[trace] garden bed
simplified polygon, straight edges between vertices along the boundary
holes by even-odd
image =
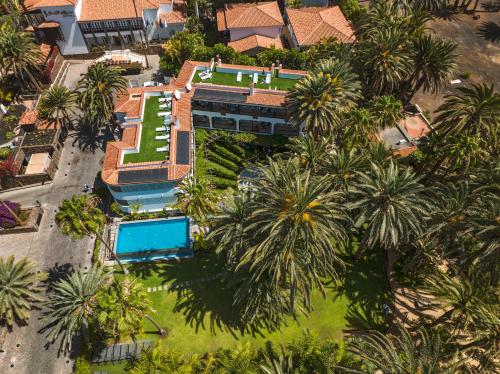
[[[34,207],[30,208],[24,208],[20,210],[19,216],[22,220],[22,223],[23,224],[8,228],[0,228],[0,235],[4,235],[13,234],[34,232],[38,231],[41,220],[43,216],[43,209],[40,207]]]

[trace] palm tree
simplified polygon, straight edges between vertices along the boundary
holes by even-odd
[[[345,114],[343,121],[344,122],[342,132],[340,136],[340,140],[337,141],[337,146],[339,149],[343,149],[347,151],[356,147],[361,148],[368,146],[373,140],[379,129],[372,116],[371,112],[365,107],[352,108],[348,113]]]
[[[253,197],[249,203],[250,216],[247,228],[250,245],[239,261],[238,269],[248,269],[249,280],[256,284],[265,280],[262,290],[277,290],[285,284],[289,307],[293,311],[298,299],[310,311],[310,293],[314,286],[324,294],[322,278],[328,276],[337,277],[336,267],[343,267],[343,262],[336,254],[333,247],[332,239],[339,243],[346,240],[345,226],[349,221],[345,206],[340,203],[341,193],[327,190],[330,183],[328,177],[313,177],[310,171],[301,169],[297,158],[285,160],[270,161],[270,165],[259,167],[260,178],[253,182]]]
[[[308,75],[299,81],[291,91],[287,97],[287,110],[289,118],[291,124],[298,128],[303,128],[304,131],[310,133],[316,138],[323,136],[328,136],[337,133],[337,127],[340,123],[340,112],[346,109],[344,106],[344,100],[343,89],[335,84],[330,75],[320,72],[320,73]]]
[[[365,247],[371,248],[378,244],[387,249],[394,249],[403,243],[407,243],[413,238],[422,234],[425,227],[425,223],[431,212],[432,204],[426,193],[426,189],[412,171],[408,168],[401,169],[392,159],[386,169],[372,162],[371,173],[359,172],[359,183],[352,192],[352,201],[351,208],[357,212],[355,226],[364,230],[363,238],[358,253],[358,258]]]
[[[85,115],[92,119],[97,126],[100,126],[110,119],[114,109],[113,96],[125,92],[127,88],[127,80],[121,74],[121,69],[114,67],[108,67],[103,63],[97,63],[88,68],[87,72],[78,83],[77,88],[79,92],[79,99],[80,105]]]
[[[73,338],[79,333],[82,333],[83,338],[88,340],[88,326],[95,319],[97,308],[96,296],[99,289],[105,285],[110,279],[110,274],[105,272],[103,268],[97,265],[93,265],[88,273],[78,270],[71,273],[65,278],[54,284],[47,303],[48,310],[45,317],[46,325],[44,329],[47,333],[47,338],[52,344],[58,337],[62,336],[60,348],[66,351],[71,348]]]
[[[367,90],[369,94],[377,96],[394,93],[409,75],[411,70],[411,57],[406,34],[401,31],[397,26],[372,29],[366,38],[360,45],[360,57],[363,63],[367,78]]]
[[[193,177],[189,177],[184,179],[178,187],[179,192],[176,193],[177,202],[176,207],[183,213],[193,218],[202,225],[206,224],[208,216],[214,214],[217,210],[217,202],[218,198],[208,180]]]
[[[320,139],[316,139],[309,135],[308,135],[291,138],[287,146],[290,149],[291,153],[299,157],[301,165],[305,170],[311,170],[313,174],[318,172],[325,156],[332,151],[332,145],[330,139],[322,137]]]
[[[438,115],[435,120],[436,125],[436,129],[446,135],[464,133],[468,135],[479,135],[486,139],[491,139],[492,144],[498,144],[498,131],[500,123],[500,94],[494,90],[494,85],[478,84],[473,84],[469,87],[458,87],[460,94],[445,95],[444,102],[437,110]]]
[[[63,86],[51,86],[48,90],[43,93],[38,104],[38,108],[39,116],[43,119],[56,121],[56,123],[61,123],[67,130],[71,125],[71,117],[74,113],[77,101],[77,93]]]
[[[408,81],[407,87],[412,87],[409,92],[403,92],[404,99],[407,104],[410,101],[416,92],[422,88],[424,92],[430,92],[434,94],[438,91],[447,80],[454,69],[456,65],[455,61],[457,56],[456,53],[457,44],[444,40],[436,36],[428,35],[424,35],[414,41],[415,54],[414,59],[415,66],[413,73]]]
[[[5,324],[11,329],[15,321],[19,325],[24,323],[29,317],[32,304],[43,300],[40,296],[41,289],[37,284],[37,282],[44,279],[44,275],[35,273],[34,266],[26,257],[16,262],[14,256],[10,256],[6,259],[0,257],[0,323]]]
[[[55,218],[56,222],[63,234],[71,236],[75,239],[79,239],[92,234],[96,235],[100,242],[104,244],[108,252],[118,264],[125,275],[129,274],[128,270],[125,268],[114,251],[102,237],[100,231],[105,224],[106,218],[102,210],[97,207],[101,200],[95,195],[82,195],[78,196],[74,195],[70,200],[64,200],[59,209]]]
[[[154,312],[151,305],[151,301],[143,285],[136,280],[131,282],[126,286],[116,283],[108,289],[101,289],[96,297],[98,308],[97,320],[102,330],[111,336],[117,341],[127,336],[131,336],[133,338],[143,330],[143,319],[146,318],[157,327],[161,336],[165,336],[165,330],[160,327],[148,313]]]
[[[369,166],[366,156],[360,153],[357,149],[354,148],[347,152],[341,150],[333,152],[325,157],[322,171],[330,177],[331,188],[334,190],[342,190],[347,194],[355,187],[357,183],[356,179],[359,171],[366,170]]]
[[[410,374],[454,374],[461,364],[452,356],[448,352],[438,333],[429,333],[425,328],[419,328],[417,338],[413,338],[407,329],[402,326],[398,326],[398,331],[397,335],[385,335],[377,331],[369,334],[353,338],[350,342],[348,349],[361,359],[364,365],[363,372],[370,373],[375,373],[380,372],[387,373]]]
[[[9,24],[5,22],[0,28],[0,75],[5,76],[11,73],[21,82],[25,82],[26,78],[41,92],[42,88],[37,77],[41,72],[40,65],[43,61],[43,57],[39,47],[33,41],[32,35],[28,33],[18,31]]]
[[[404,118],[403,107],[402,102],[391,95],[386,95],[384,96],[376,97],[371,100],[368,104],[368,110],[369,110],[374,123],[379,129],[390,128],[398,125],[399,121]]]

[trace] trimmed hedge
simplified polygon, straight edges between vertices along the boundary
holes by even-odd
[[[222,145],[215,143],[211,145],[211,147],[215,152],[229,160],[235,163],[241,163],[242,159],[242,158],[226,148]]]
[[[238,165],[231,161],[224,158],[219,154],[210,149],[207,152],[207,158],[215,163],[216,163],[234,172],[237,172],[240,168]]]
[[[236,180],[237,176],[236,173],[218,164],[211,161],[207,161],[206,165],[207,167],[207,171],[219,176],[227,178]]]
[[[242,159],[245,157],[245,151],[243,148],[236,144],[235,140],[234,139],[228,140],[230,139],[226,139],[222,142],[224,142],[224,147],[230,151],[234,154]]]
[[[209,175],[207,178],[212,182],[215,187],[219,189],[225,189],[230,187],[234,189],[237,185],[236,181],[234,180],[229,179],[220,177],[212,176]]]

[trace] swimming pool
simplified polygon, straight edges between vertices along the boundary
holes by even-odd
[[[152,220],[124,223],[119,223],[115,245],[115,250],[118,257],[125,262],[136,262],[158,260],[172,258],[192,257],[192,251],[190,247],[189,224],[189,218],[177,218]]]

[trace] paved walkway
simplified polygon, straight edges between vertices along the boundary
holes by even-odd
[[[38,232],[32,233],[0,236],[0,256],[6,257],[12,254],[18,258],[27,256],[35,262],[38,270],[48,272],[52,280],[65,274],[72,268],[89,268],[94,241],[88,238],[76,241],[61,234],[54,222],[55,213],[62,200],[81,193],[82,185],[86,183],[92,186],[100,168],[104,153],[100,149],[93,153],[84,153],[72,146],[73,138],[69,137],[63,150],[54,182],[48,185],[38,186],[0,194],[0,199],[6,199],[20,202],[25,205],[34,205],[37,200],[42,204],[44,215]],[[44,325],[40,310],[33,310],[27,326],[15,328],[13,332],[7,336],[4,346],[5,352],[0,353],[0,374],[59,374],[72,373],[73,357],[57,356],[58,344],[47,346],[45,336],[38,332]],[[65,85],[73,89],[81,71],[87,69],[85,64],[68,72]]]

